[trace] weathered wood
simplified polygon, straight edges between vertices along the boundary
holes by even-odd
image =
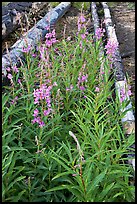
[[[121,120],[123,127],[126,132],[127,136],[128,135],[132,133],[135,133],[135,118],[133,113],[132,106],[129,95],[128,96],[127,89],[128,85],[126,79],[123,68],[123,66],[119,50],[119,47],[118,47],[113,58],[113,63],[115,82],[115,87],[117,94],[118,92],[119,101],[121,97],[120,91],[121,93],[121,90],[124,90],[125,96],[124,101],[128,100],[129,102],[129,104],[123,109],[121,105],[120,109],[120,113],[122,113],[125,111],[127,111],[123,118]],[[101,2],[104,10],[105,22],[107,33],[108,39],[112,42],[116,42],[114,43],[118,44],[118,40],[117,39],[115,30],[112,24],[112,22],[110,12],[108,6],[106,2]],[[133,167],[135,171],[135,159],[130,159],[129,160],[129,164],[130,162],[133,166]],[[130,154],[127,156],[130,158]],[[132,154],[131,157],[133,156]]]
[[[27,46],[31,46],[35,48],[37,44],[37,42],[43,39],[48,31],[46,28],[48,26],[53,26],[68,10],[71,6],[71,2],[61,2],[61,3],[49,12],[33,27],[28,31],[28,33],[15,43],[10,49],[10,51],[2,56],[2,80],[7,74],[6,68],[15,65],[19,66],[18,65],[20,61],[19,58],[23,59],[23,54],[22,49],[27,43]]]
[[[112,22],[110,12],[108,7],[106,3],[107,2],[101,2],[104,9],[105,22],[106,28],[108,39],[109,39],[114,43],[118,43],[117,37],[116,34],[115,29]],[[119,81],[124,80],[125,77],[123,63],[122,65],[122,61],[119,50],[118,48],[115,52],[115,57],[113,57],[113,61],[114,61],[113,63],[115,75],[116,81]]]
[[[92,17],[94,24],[94,31],[95,35],[98,29],[99,27],[100,29],[99,17],[98,16],[96,4],[97,3],[93,2],[92,1],[91,6]],[[103,50],[103,45],[100,45],[100,50],[99,55],[102,60],[102,56],[104,55],[104,50],[103,52],[104,48]]]
[[[29,14],[27,15],[29,16],[33,14],[37,15],[40,10],[44,8],[48,5],[48,2],[12,2],[6,5],[7,6],[2,6],[2,40],[4,39],[11,33],[19,27],[21,26],[21,23],[26,22],[25,14]]]

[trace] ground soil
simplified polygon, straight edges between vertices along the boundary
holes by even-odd
[[[122,61],[124,66],[125,73],[128,74],[129,78],[129,82],[132,88],[132,90],[133,94],[131,98],[133,105],[135,104],[135,2],[110,2],[114,4],[109,4],[110,10],[111,11],[112,21],[115,26],[115,28],[117,36],[119,43],[119,47],[121,55],[123,55]],[[77,31],[77,19],[81,12],[81,10],[75,7],[71,7],[69,11],[58,21],[55,27],[56,28],[57,38],[58,39],[65,37],[71,36],[73,38]],[[9,46],[13,44],[19,37],[16,33],[19,31],[14,31],[16,32],[12,33],[6,41],[7,41]],[[91,22],[91,18],[89,18],[90,12],[84,11],[84,15],[85,14],[87,19],[89,19],[87,23],[87,27],[89,27],[93,28],[93,23]],[[2,51],[4,47],[5,42],[3,42]],[[46,14],[43,14],[45,13],[41,14],[41,18]],[[130,52],[130,55],[126,54]]]

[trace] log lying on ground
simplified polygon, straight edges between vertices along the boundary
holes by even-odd
[[[94,2],[92,2],[91,5],[91,9],[92,17],[94,25],[94,33],[96,37],[97,32],[100,27],[99,19],[97,11],[96,3]],[[102,75],[101,72],[103,71],[104,67],[104,51],[103,44],[100,44],[99,53],[99,59],[101,63],[100,70],[100,75]]]
[[[71,2],[61,2],[61,3],[45,15],[34,27],[29,30],[26,36],[24,36],[13,45],[10,49],[10,51],[2,56],[2,80],[5,76],[6,78],[7,73],[6,68],[9,67],[16,65],[18,66],[21,58],[23,61],[23,55],[22,48],[26,46],[30,46],[35,48],[38,42],[38,41],[43,40],[47,32],[49,31],[45,28],[48,26],[52,27],[68,10],[71,6]]]
[[[48,4],[48,2],[12,2],[6,5],[7,6],[2,6],[2,40],[4,39],[11,33],[21,26],[21,23],[25,22],[26,24],[27,20],[25,17],[25,13],[26,14],[30,16],[35,14],[36,16],[40,10],[46,8]]]
[[[118,94],[119,99],[120,101],[121,95],[121,91],[124,91],[125,95],[124,101],[129,101],[129,104],[123,109],[121,105],[120,112],[122,113],[125,111],[127,111],[123,118],[121,120],[123,127],[126,132],[127,136],[130,134],[135,133],[135,118],[132,110],[132,106],[129,95],[128,96],[127,90],[128,84],[124,73],[122,61],[120,55],[119,48],[118,48],[115,53],[115,55],[113,58],[113,63],[115,82],[115,88]],[[106,2],[101,2],[104,10],[105,22],[105,24],[107,32],[107,36],[110,41],[115,43],[118,44],[118,40],[117,39],[115,30],[112,24],[112,22],[110,12],[108,6]],[[133,155],[133,154],[129,155],[128,154],[129,159],[129,163],[131,163],[135,171],[135,159],[129,158],[134,156]],[[132,147],[135,148],[134,144]]]
[[[92,1],[91,6],[92,17],[94,24],[94,32],[96,35],[98,28],[100,28],[99,17],[98,17],[96,4],[97,3],[93,2]],[[100,52],[99,53],[101,59],[104,54],[103,47],[104,46],[100,46]]]

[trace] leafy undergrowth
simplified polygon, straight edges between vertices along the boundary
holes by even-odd
[[[23,48],[26,61],[21,61],[21,66],[17,67],[7,68],[8,72],[7,76],[10,81],[10,86],[5,86],[2,99],[2,123],[3,127],[2,144],[3,159],[2,166],[2,196],[3,202],[64,202],[130,202],[134,201],[134,186],[129,185],[129,179],[133,177],[133,169],[127,162],[126,155],[130,152],[130,147],[134,142],[134,135],[132,134],[126,138],[121,123],[121,118],[125,115],[119,113],[119,107],[127,105],[128,101],[120,101],[116,93],[115,97],[113,88],[114,80],[112,76],[111,62],[110,55],[113,54],[111,49],[107,45],[106,47],[109,58],[105,55],[100,58],[99,52],[103,34],[101,28],[96,35],[86,33],[85,22],[84,16],[81,16],[78,20],[78,32],[73,41],[70,36],[69,38],[56,41],[55,34],[55,30],[49,30],[44,43],[39,43],[37,50],[33,50],[29,45]]]

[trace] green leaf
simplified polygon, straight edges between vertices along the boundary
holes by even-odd
[[[7,189],[8,190],[13,187],[13,186],[16,182],[20,181],[25,178],[27,177],[25,176],[21,176],[17,178],[12,182],[10,183]]]
[[[119,192],[117,193],[112,197],[115,198],[119,196],[124,194],[123,193],[123,192]]]
[[[2,137],[4,137],[8,135],[12,135],[15,130],[20,129],[20,127],[16,127],[16,128],[11,129],[13,130],[7,131],[5,132]]]
[[[2,99],[2,110],[3,110],[5,105],[9,99],[9,95],[3,94]]]
[[[71,174],[74,174],[74,171],[67,171],[69,172],[65,172],[57,174],[56,176],[52,178],[52,181],[60,177]]]
[[[44,192],[46,192],[47,193],[60,190],[67,189],[68,189],[68,186],[67,185],[64,185],[60,186],[54,187]]]
[[[11,153],[8,157],[8,154],[6,155],[4,160],[3,161],[2,165],[3,165],[2,169],[3,171],[11,165],[9,164],[11,164],[14,153],[15,152],[11,152]],[[6,160],[6,158],[7,158],[7,159]]]
[[[60,160],[57,158],[52,156],[53,159],[55,160],[67,170],[70,172],[72,172],[73,175],[74,171],[70,170],[72,169],[66,165]]]
[[[111,191],[110,191],[113,187],[115,183],[115,182],[112,183],[104,187],[106,189],[103,189],[101,193],[100,192],[99,197],[100,201],[101,201],[106,197],[104,196],[108,195],[108,192],[111,196]]]
[[[95,188],[96,189],[100,182],[102,182],[102,181],[104,178],[106,174],[107,170],[106,168],[105,170],[98,175],[95,179],[94,178],[92,182],[91,180],[91,183],[87,190],[87,197],[91,196],[89,197],[91,197],[92,193],[94,193]]]
[[[14,196],[12,202],[17,202],[21,199],[22,195],[27,191],[25,190],[21,191],[20,194],[19,192],[17,196]]]

